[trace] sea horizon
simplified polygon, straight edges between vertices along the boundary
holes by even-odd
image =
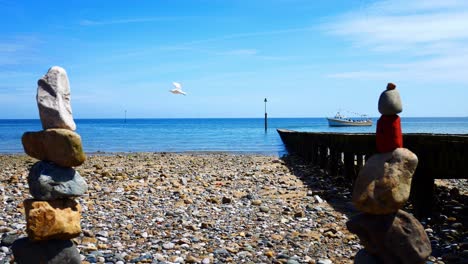
[[[264,120],[264,116],[257,117],[126,117],[128,118],[120,117],[94,117],[74,118],[74,120],[103,120],[112,119],[123,120],[128,119],[126,120],[133,119],[260,119]],[[404,119],[405,118],[468,118],[468,116],[401,116],[400,114],[400,118]],[[329,116],[305,116],[283,117],[268,117],[268,119],[288,119],[305,118],[316,119],[321,118],[334,117],[331,115]],[[0,118],[0,121],[7,120],[41,120],[38,116],[37,118]],[[380,116],[367,116],[372,119],[376,119],[380,118]],[[357,116],[348,116],[351,118],[355,118]]]

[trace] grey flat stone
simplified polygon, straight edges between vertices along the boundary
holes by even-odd
[[[34,164],[31,169],[28,178],[29,189],[31,194],[35,199],[42,200],[49,200],[81,196],[87,191],[87,184],[77,171],[72,168],[61,167],[49,162],[41,161]]]

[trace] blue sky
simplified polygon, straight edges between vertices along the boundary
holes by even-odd
[[[126,109],[128,118],[263,117],[263,98],[268,97],[268,112],[270,117],[321,117],[334,115],[338,108],[378,116],[377,105],[378,97],[389,81],[396,83],[402,97],[404,109],[400,116],[468,116],[468,0],[445,0],[409,1],[401,0],[379,1],[363,0],[321,1],[299,0],[237,1],[222,0],[178,1],[18,1],[0,0],[0,118],[39,118],[35,98],[38,79],[46,73],[49,67],[59,65],[67,70],[71,86],[74,118],[122,118]],[[181,82],[188,96],[174,95],[168,92],[173,81]]]

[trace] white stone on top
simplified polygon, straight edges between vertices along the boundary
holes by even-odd
[[[72,130],[76,130],[76,125],[73,119],[70,100],[70,86],[66,71],[62,68],[58,66],[52,66],[42,78],[38,80],[37,97],[36,97],[38,105],[40,117],[43,129],[56,128],[62,128]]]

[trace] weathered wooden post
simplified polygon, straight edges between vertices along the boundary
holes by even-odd
[[[322,145],[319,148],[319,157],[320,161],[319,162],[319,166],[321,169],[325,169],[326,168],[327,160],[327,154],[328,150],[326,146]]]
[[[364,164],[363,155],[359,153],[360,154],[357,154],[356,162],[357,164],[357,171],[359,172],[363,166]]]
[[[338,173],[338,153],[335,148],[331,148],[330,151],[330,169],[329,171],[332,176],[336,176]]]
[[[317,165],[318,163],[318,146],[315,140],[314,141],[314,142],[312,146],[312,163],[313,165]]]
[[[356,175],[354,167],[354,153],[350,152],[344,152],[344,173],[346,178],[352,182],[354,182],[356,178]]]
[[[428,172],[422,167],[416,169],[412,181],[411,190],[410,194],[411,194],[410,198],[414,206],[414,213],[416,217],[421,218],[431,215],[431,211],[434,205],[434,194],[435,182],[434,178],[430,177]]]

